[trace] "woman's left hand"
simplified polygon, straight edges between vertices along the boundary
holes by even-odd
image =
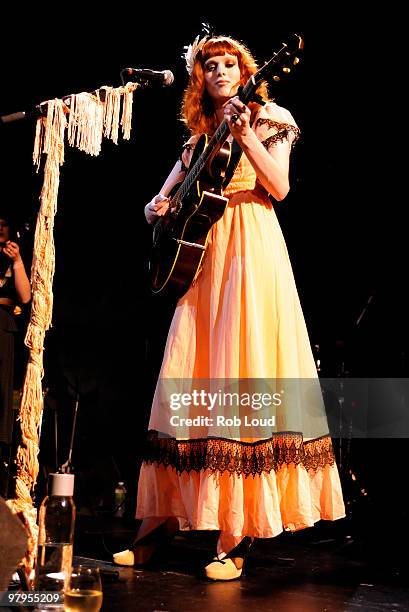
[[[250,123],[251,112],[249,108],[239,100],[238,96],[235,96],[228,101],[224,108],[224,116],[229,126],[229,128],[234,138],[239,141],[251,130]]]
[[[20,259],[20,254],[19,247],[17,243],[11,241],[7,241],[5,246],[3,248],[4,253],[8,256],[11,260],[16,261]]]

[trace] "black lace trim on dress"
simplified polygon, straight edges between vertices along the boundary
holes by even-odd
[[[274,145],[278,142],[282,142],[286,139],[288,139],[290,133],[294,133],[294,138],[292,143],[292,147],[299,139],[300,135],[300,129],[291,124],[283,123],[266,118],[259,118],[256,122],[256,127],[261,126],[259,125],[267,124],[269,129],[273,128],[278,130],[277,133],[272,135],[266,139],[262,141],[262,143],[266,149]]]
[[[248,443],[221,438],[212,438],[185,440],[178,440],[168,437],[159,437],[158,431],[149,431],[143,458],[147,463],[155,463],[174,468],[177,473],[206,470],[249,476],[278,470],[285,464],[291,464],[300,465],[306,469],[315,471],[328,465],[334,465],[335,457],[330,436],[326,435],[309,441],[303,441],[302,433],[294,432],[281,432],[266,440]]]

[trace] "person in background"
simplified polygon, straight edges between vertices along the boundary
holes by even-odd
[[[1,486],[4,490],[4,458],[7,454],[12,440],[13,418],[13,394],[15,347],[15,335],[18,330],[15,319],[15,309],[21,304],[27,304],[31,298],[31,286],[25,268],[18,243],[13,239],[9,214],[0,208],[0,427],[1,475]]]

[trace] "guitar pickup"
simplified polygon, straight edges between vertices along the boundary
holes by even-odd
[[[177,243],[182,245],[200,249],[204,251],[206,248],[205,246],[200,244],[186,241],[179,239],[175,239]]]

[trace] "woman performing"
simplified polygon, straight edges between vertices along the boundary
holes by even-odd
[[[313,409],[298,402],[294,409],[287,404],[267,436],[254,429],[251,434],[237,436],[237,428],[209,428],[206,436],[184,430],[181,438],[173,430],[163,431],[163,380],[203,380],[274,381],[283,380],[318,382],[317,372],[285,242],[271,200],[282,201],[289,191],[290,150],[300,134],[291,113],[268,99],[266,85],[261,83],[257,91],[266,104],[242,103],[237,95],[239,89],[257,70],[255,60],[243,44],[226,36],[205,36],[191,48],[188,66],[191,75],[183,98],[182,117],[192,136],[160,191],[145,208],[146,218],[151,225],[168,212],[171,189],[187,175],[192,147],[203,132],[211,136],[223,120],[227,122],[231,136],[243,152],[232,178],[223,194],[229,199],[224,214],[211,228],[201,270],[194,282],[178,302],[170,328],[152,408],[146,449],[139,480],[136,518],[143,519],[136,540],[130,549],[113,555],[116,564],[131,565],[147,562],[161,539],[181,529],[220,531],[215,559],[203,569],[209,579],[230,580],[241,576],[245,552],[254,538],[273,538],[285,530],[294,531],[312,526],[321,519],[335,520],[346,516],[340,482],[323,404],[317,401]]]

